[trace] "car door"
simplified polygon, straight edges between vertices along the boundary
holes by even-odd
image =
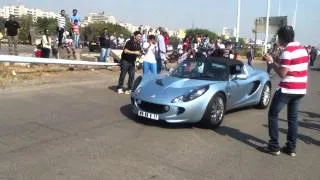
[[[230,108],[237,108],[242,106],[246,101],[248,97],[249,92],[251,88],[250,77],[248,76],[248,72],[243,65],[235,65],[236,67],[235,66],[236,72],[235,70],[234,74],[231,74],[229,84],[229,104]]]

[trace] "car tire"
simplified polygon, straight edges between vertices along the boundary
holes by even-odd
[[[259,104],[256,106],[260,109],[264,109],[267,108],[271,100],[271,87],[270,83],[266,83],[263,88],[260,99]]]
[[[214,95],[208,104],[204,115],[201,121],[201,123],[205,128],[209,128],[214,129],[218,127],[219,127],[223,120],[225,112],[225,97],[222,93],[218,93]]]

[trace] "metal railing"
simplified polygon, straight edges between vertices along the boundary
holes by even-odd
[[[100,66],[117,66],[120,64],[118,63],[114,63],[100,62],[96,62],[77,60],[58,59],[46,58],[27,57],[20,56],[4,55],[0,55],[0,62],[18,63],[22,63],[41,64],[52,64],[71,65],[81,65]]]

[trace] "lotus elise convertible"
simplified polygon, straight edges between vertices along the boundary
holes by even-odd
[[[135,81],[132,89],[131,98],[132,111],[136,116],[151,120],[163,120],[169,123],[202,123],[208,128],[216,128],[222,123],[225,113],[230,110],[240,108],[247,106],[255,106],[259,108],[265,108],[269,105],[271,96],[271,83],[268,75],[265,71],[253,68],[237,60],[210,57],[210,58],[187,59],[180,64],[172,71],[166,75],[153,76],[149,74],[138,77]]]

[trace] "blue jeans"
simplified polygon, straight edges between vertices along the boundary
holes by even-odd
[[[143,73],[144,75],[147,74],[151,73],[156,75],[157,73],[157,63],[153,63],[145,62],[144,60],[143,65]]]
[[[111,48],[101,48],[100,57],[100,62],[106,62],[107,58],[109,57],[110,49]]]
[[[80,44],[80,34],[74,34],[74,40],[75,48],[79,48]]]
[[[270,140],[268,145],[270,149],[275,150],[279,150],[280,148],[278,139],[279,137],[278,123],[279,115],[280,111],[287,105],[287,114],[288,124],[287,141],[286,146],[290,149],[294,150],[296,148],[296,144],[298,124],[298,111],[300,102],[304,95],[290,94],[286,94],[281,92],[281,90],[277,90],[274,95],[271,103],[268,115],[268,124]]]

